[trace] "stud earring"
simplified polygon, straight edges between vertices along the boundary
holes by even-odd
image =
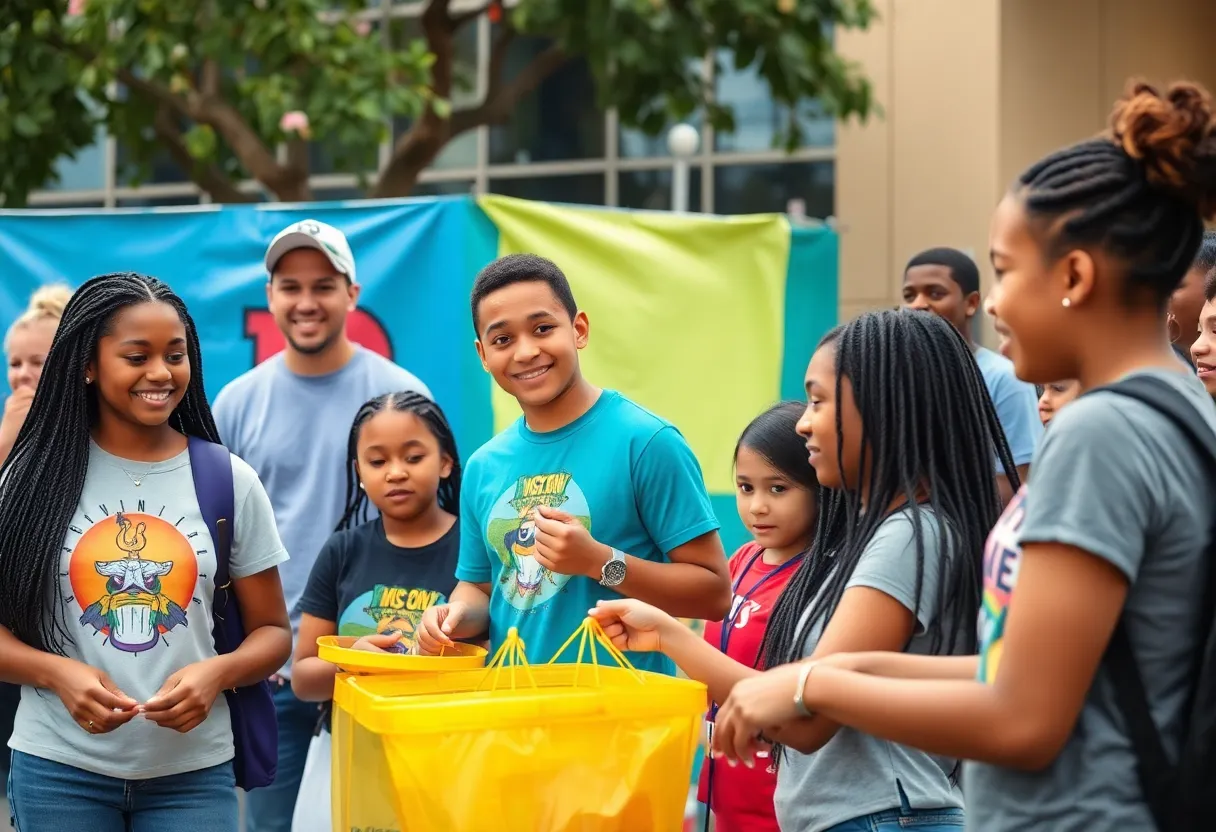
[[[1065,309],[1071,307],[1071,299],[1067,297],[1062,299],[1062,305]]]
[[[91,384],[92,380],[93,379],[89,376],[85,376],[85,383],[87,384]]]
[[[362,490],[365,490],[365,486],[361,481],[359,484],[359,488]]]

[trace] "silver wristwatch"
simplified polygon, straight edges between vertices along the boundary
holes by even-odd
[[[611,558],[602,566],[600,584],[606,587],[616,587],[624,582],[626,575],[626,563],[624,554],[615,548],[611,548]]]

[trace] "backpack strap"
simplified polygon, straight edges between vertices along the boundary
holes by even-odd
[[[216,599],[212,611],[221,610],[229,594],[230,575],[229,571],[235,508],[234,484],[230,453],[225,446],[192,436],[187,441],[195,491],[201,513],[210,533],[216,549],[216,568],[213,582]],[[228,652],[237,645],[217,644],[217,650],[222,653]],[[219,641],[223,629],[217,627],[214,631]],[[221,604],[221,592],[224,600]]]
[[[1134,654],[1125,619],[1120,616],[1103,660],[1111,676],[1118,706],[1124,718],[1137,760],[1137,771],[1142,791],[1159,828],[1164,832],[1179,828],[1177,794],[1179,768],[1169,761],[1157,724],[1153,720],[1146,690]],[[1178,390],[1162,379],[1146,375],[1136,375],[1100,389],[1115,393],[1138,401],[1167,417],[1185,437],[1192,451],[1216,482],[1216,435],[1209,424]],[[1209,588],[1203,603],[1201,626],[1211,626],[1213,595]],[[1207,555],[1210,562],[1216,563],[1216,533],[1208,540]],[[1200,642],[1201,650],[1206,641],[1204,637]]]

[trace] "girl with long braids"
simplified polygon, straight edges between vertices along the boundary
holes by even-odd
[[[303,701],[330,702],[334,693],[335,666],[319,658],[317,638],[334,635],[352,637],[355,649],[407,652],[415,645],[415,630],[426,608],[446,602],[457,584],[455,572],[459,549],[458,514],[461,468],[453,432],[439,405],[417,392],[396,392],[367,401],[356,414],[348,437],[346,507],[336,532],[326,541],[313,567],[300,602],[301,622],[293,663],[292,688]],[[329,829],[330,736],[327,706],[309,751],[293,825],[295,832]],[[378,511],[369,519],[369,505]]]
[[[969,824],[985,832],[1044,829],[1056,832],[1207,828],[1211,814],[1195,808],[1212,794],[1203,788],[1164,799],[1151,785],[1182,783],[1171,768],[1191,738],[1189,702],[1198,685],[1198,663],[1211,622],[1206,596],[1213,566],[1207,558],[1216,485],[1189,435],[1161,409],[1168,402],[1200,430],[1216,430],[1216,410],[1199,381],[1178,363],[1164,332],[1165,306],[1199,250],[1204,220],[1216,216],[1216,121],[1208,94],[1192,84],[1174,84],[1164,96],[1147,84],[1134,84],[1114,109],[1109,133],[1050,155],[1024,172],[994,213],[989,245],[1000,288],[992,306],[1018,376],[1034,383],[1076,377],[1084,393],[1055,417],[1039,451],[1030,483],[1008,507],[986,544],[979,655],[945,658],[880,653],[835,656],[774,671],[763,686],[739,685],[723,710],[732,727],[714,734],[727,758],[738,758],[767,726],[830,721],[937,754],[974,760],[964,771]],[[1154,389],[1147,401],[1104,388],[1121,381]],[[1153,741],[1161,758],[1137,757]]]
[[[990,468],[994,448],[1016,492],[1016,469],[970,347],[950,324],[926,312],[903,310],[868,313],[824,336],[805,374],[808,405],[797,426],[822,487],[813,545],[776,605],[763,640],[766,673],[733,661],[697,639],[669,616],[633,600],[602,602],[592,612],[618,646],[628,650],[663,650],[691,677],[707,683],[711,697],[723,705],[716,717],[713,745],[729,744],[737,728],[738,692],[745,684],[754,696],[806,656],[819,660],[844,651],[885,650],[945,656],[975,651],[974,621],[979,608],[981,552],[986,534],[1000,513],[1000,496]],[[796,715],[762,725],[777,772],[775,807],[780,829],[790,832],[959,828],[964,823],[954,763],[823,720],[798,719]],[[756,766],[757,747],[753,745],[724,761]],[[793,704],[794,681],[781,682],[782,704]]]
[[[20,832],[85,829],[101,832],[151,832],[164,829],[235,832],[238,822],[232,725],[223,690],[255,684],[280,667],[290,653],[291,634],[276,566],[287,558],[277,532],[270,503],[251,468],[232,457],[235,514],[230,561],[231,586],[248,636],[234,652],[218,655],[211,635],[216,547],[200,511],[186,437],[219,441],[205,396],[197,331],[182,301],[162,281],[126,272],[93,278],[78,289],[63,311],[32,406],[0,475],[0,679],[24,686],[11,746],[10,808]]]

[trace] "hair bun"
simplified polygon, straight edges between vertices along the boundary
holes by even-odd
[[[1203,87],[1187,81],[1171,85],[1164,96],[1153,86],[1143,81],[1133,81],[1115,107],[1111,117],[1112,138],[1130,156],[1143,164],[1150,184],[1195,204],[1206,220],[1216,214],[1216,124],[1211,97]]]
[[[27,315],[31,318],[49,318],[57,320],[62,317],[63,311],[71,297],[73,291],[65,285],[58,284],[41,287],[34,292],[29,301]]]

